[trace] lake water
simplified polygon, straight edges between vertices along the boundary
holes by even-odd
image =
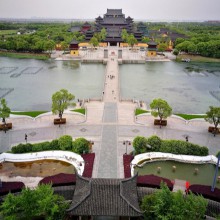
[[[220,63],[193,63],[177,63],[173,61],[171,62],[151,62],[144,64],[124,64],[119,66],[120,76],[120,90],[122,99],[137,99],[145,101],[148,107],[151,101],[155,98],[161,98],[167,100],[172,107],[175,113],[205,113],[208,109],[210,105],[216,106],[220,106]],[[63,88],[75,95],[76,99],[89,98],[101,98],[104,84],[105,65],[99,64],[84,64],[74,61],[53,61],[55,60],[46,61],[6,58],[0,57],[0,98],[5,97],[11,109],[20,111],[35,110],[51,110],[51,98],[53,93]]]
[[[100,98],[103,90],[104,80],[105,66],[101,64],[81,64],[80,62],[72,61],[44,61],[29,59],[28,60],[24,59],[0,58],[0,97],[4,96],[12,110],[51,110],[51,98],[53,93],[63,88],[67,89],[70,93],[74,94],[76,98],[75,100],[83,98]]]
[[[148,107],[152,100],[156,98],[161,98],[166,100],[170,105],[175,113],[205,113],[208,109],[210,105],[219,106],[220,104],[220,63],[177,63],[173,61],[171,62],[149,62],[145,64],[124,64],[120,66],[121,94],[122,99],[137,99],[145,101]]]

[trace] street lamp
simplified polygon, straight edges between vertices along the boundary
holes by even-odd
[[[126,154],[127,156],[127,145],[131,145],[131,142],[127,140],[125,141],[123,141],[123,145],[125,145],[126,147]]]
[[[219,167],[220,161],[220,154],[218,157],[218,161],[217,161],[215,173],[212,185],[211,190],[211,192],[214,192],[215,188],[216,181]]]

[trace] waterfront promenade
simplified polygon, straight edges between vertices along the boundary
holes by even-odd
[[[163,139],[174,139],[185,140],[185,135],[189,136],[190,142],[206,146],[209,148],[210,154],[215,154],[219,151],[220,135],[214,136],[207,131],[209,124],[203,120],[193,120],[188,122],[175,116],[168,118],[168,126],[161,129],[153,125],[153,118],[150,114],[141,115],[137,117],[134,116],[134,111],[138,104],[128,101],[120,101],[119,77],[117,53],[117,50],[111,49],[107,62],[105,74],[105,85],[104,87],[102,101],[94,101],[86,102],[85,106],[87,110],[87,115],[85,116],[72,112],[66,111],[64,115],[67,119],[67,125],[57,126],[53,125],[53,120],[56,116],[49,114],[43,115],[35,119],[24,117],[12,117],[7,120],[13,123],[13,130],[6,133],[0,131],[0,140],[1,152],[10,150],[11,146],[20,143],[25,143],[24,137],[25,133],[28,134],[28,142],[37,142],[55,139],[65,134],[70,135],[74,138],[82,137],[94,141],[93,150],[96,155],[93,174],[93,177],[112,178],[123,178],[123,154],[126,153],[126,147],[122,142],[127,140],[131,141],[137,136],[143,136],[147,137],[153,135],[157,135]],[[128,153],[133,150],[130,144],[127,150]]]

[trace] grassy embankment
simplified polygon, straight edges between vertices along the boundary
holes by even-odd
[[[11,112],[11,114],[16,115],[23,115],[33,117],[33,118],[39,116],[39,115],[47,112],[48,111],[30,111],[28,112]]]
[[[81,113],[81,114],[85,115],[86,111],[85,108],[81,108],[79,109],[75,109],[70,111]]]
[[[183,119],[188,120],[199,118],[205,118],[205,115],[201,115],[189,114],[181,114],[175,113],[177,114],[173,114],[176,115],[183,118]],[[135,116],[146,113],[149,113],[150,111],[145,110],[137,108],[135,111]]]
[[[206,63],[211,62],[220,62],[220,59],[216,58],[204,57],[197,55],[190,55],[186,54],[182,54],[177,56],[177,61],[181,61],[183,59],[189,59],[194,62],[208,62]]]
[[[31,59],[46,60],[50,58],[51,57],[47,54],[42,54],[28,53],[24,53],[10,52],[0,51],[0,56],[5,57],[17,58],[22,59]]]

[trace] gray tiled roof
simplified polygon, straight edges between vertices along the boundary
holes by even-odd
[[[136,182],[136,176],[132,178],[123,180],[119,179],[86,179],[82,177],[77,176],[76,186],[73,198],[72,203],[68,211],[68,215],[80,215],[103,216],[141,216],[142,214],[139,207],[138,200]]]
[[[110,15],[122,15],[122,9],[107,9],[107,13],[105,14]]]
[[[120,17],[105,17],[103,20],[102,24],[127,24],[126,20],[124,19],[126,18]]]

